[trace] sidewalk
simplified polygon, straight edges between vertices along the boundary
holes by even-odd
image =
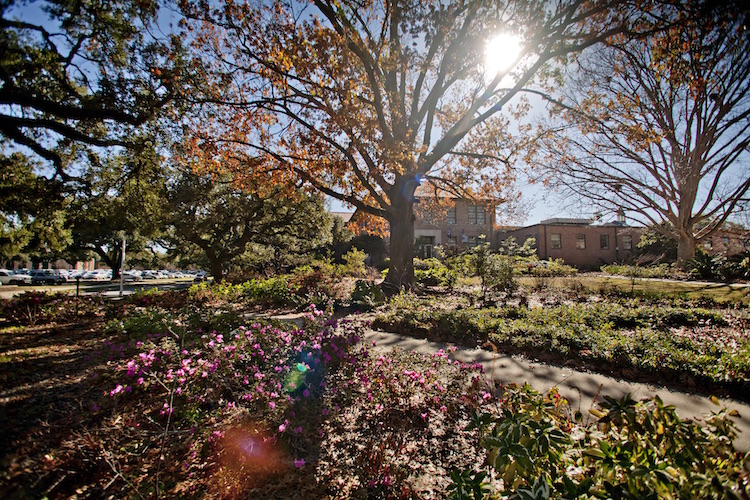
[[[673,391],[665,388],[639,383],[632,383],[593,373],[581,372],[566,368],[532,362],[516,357],[494,353],[478,349],[458,348],[453,355],[463,362],[482,363],[487,376],[502,383],[528,383],[535,389],[543,393],[553,386],[559,387],[562,396],[569,401],[571,408],[580,409],[585,415],[592,406],[592,401],[595,395],[600,402],[605,395],[618,398],[630,393],[634,399],[638,400],[658,395],[666,404],[675,406],[680,417],[702,421],[703,416],[720,409],[705,397]],[[447,346],[426,341],[373,330],[366,330],[364,342],[370,347],[375,342],[373,349],[386,351],[398,348],[403,350],[431,354]],[[734,443],[737,449],[744,452],[750,450],[750,405],[731,400],[720,400],[722,405],[739,411],[741,418],[734,419],[740,432]]]

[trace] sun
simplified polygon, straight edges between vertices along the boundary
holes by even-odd
[[[494,37],[487,43],[485,51],[485,68],[489,76],[493,77],[499,73],[507,70],[511,68],[516,60],[522,49],[520,38],[511,34],[503,33]]]

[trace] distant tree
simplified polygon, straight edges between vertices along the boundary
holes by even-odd
[[[195,256],[195,246],[200,249],[216,281],[223,280],[227,264],[243,255],[251,244],[264,247],[270,251],[272,261],[279,265],[283,262],[286,254],[301,254],[330,242],[332,221],[321,200],[298,192],[290,192],[281,187],[261,195],[252,193],[237,187],[231,178],[203,176],[185,172],[169,188],[169,231],[162,241],[177,258]]]
[[[202,1],[181,2],[186,16],[196,20],[189,35],[203,58],[210,84],[204,98],[215,104],[194,120],[190,145],[206,159],[201,164],[233,172],[239,179],[290,184],[300,181],[357,209],[361,228],[373,230],[387,226],[390,232],[390,267],[386,285],[393,289],[413,286],[414,194],[420,182],[476,200],[511,199],[513,174],[508,168],[514,151],[509,115],[503,113],[519,93],[550,61],[570,55],[622,31],[630,22],[650,15],[636,7],[639,2],[564,0],[554,2],[540,1],[387,0],[382,2],[345,0],[314,0],[256,1],[213,6]],[[486,44],[502,32],[518,35],[524,48],[506,70],[485,71]],[[500,84],[513,69],[514,83],[509,87]]]
[[[665,19],[673,26],[643,39],[615,39],[606,47],[600,46],[581,55],[570,72],[569,87],[555,99],[561,120],[546,137],[532,160],[568,198],[580,198],[614,212],[623,209],[630,215],[676,241],[679,261],[687,261],[695,255],[696,243],[710,236],[727,220],[750,189],[750,37],[747,30],[750,14],[746,2],[689,1]]]
[[[19,151],[6,156],[0,156],[0,262],[8,262],[12,260],[51,260],[70,243],[70,233],[65,224],[67,214],[65,210],[66,202],[55,185],[40,178],[34,173],[34,162]]]
[[[85,180],[91,189],[76,194],[70,205],[68,218],[73,241],[68,251],[73,255],[83,256],[92,252],[113,270],[113,279],[118,278],[122,262],[122,237],[124,233],[126,244],[126,260],[128,253],[150,252],[164,227],[166,198],[165,184],[168,177],[163,163],[152,142],[143,141],[151,146],[137,151],[127,150],[121,154],[108,157],[100,162],[99,168],[93,168],[87,172]],[[137,171],[139,175],[133,176],[132,171]]]

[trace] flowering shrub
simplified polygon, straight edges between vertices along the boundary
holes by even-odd
[[[481,366],[452,360],[449,352],[441,350],[429,356],[399,351],[383,353],[367,349],[356,364],[343,365],[341,370],[332,376],[324,402],[337,415],[326,422],[325,429],[328,440],[320,458],[323,480],[333,487],[332,496],[340,498],[357,497],[387,498],[424,497],[424,491],[446,492],[449,482],[448,474],[451,469],[476,466],[476,434],[464,430],[472,410],[492,407],[498,401],[493,396],[493,387],[481,373]],[[442,473],[436,474],[434,463],[440,464]],[[347,438],[354,433],[361,438],[355,441]],[[347,477],[346,481],[337,483],[334,478]],[[423,483],[429,475],[429,484]]]
[[[227,328],[195,332],[190,325],[179,324],[186,320],[154,310],[124,320],[111,328],[120,328],[123,333],[141,332],[135,353],[118,363],[119,376],[107,394],[112,397],[123,398],[132,394],[159,400],[160,404],[143,408],[143,432],[162,432],[164,436],[176,434],[190,436],[191,445],[173,446],[176,459],[184,461],[186,471],[199,468],[199,462],[206,457],[197,452],[201,448],[205,454],[223,439],[223,430],[217,427],[217,423],[240,411],[244,415],[251,415],[262,429],[265,442],[270,446],[280,441],[295,441],[315,429],[306,429],[305,417],[310,407],[317,405],[326,386],[325,375],[343,362],[354,363],[357,355],[350,348],[359,340],[353,328],[339,328],[313,307],[307,315],[307,326],[302,329],[280,327],[255,323],[231,329]],[[301,467],[304,463],[305,456],[293,456],[288,462]],[[181,474],[181,479],[187,481],[187,475]]]
[[[743,458],[731,445],[736,432],[730,417],[737,415],[724,409],[709,415],[704,426],[679,419],[674,407],[664,405],[658,397],[637,402],[627,396],[619,400],[608,398],[590,411],[596,420],[585,422],[582,415],[573,415],[564,399],[554,390],[543,396],[526,386],[507,388],[499,417],[478,413],[470,426],[481,430],[481,445],[486,450],[488,467],[502,479],[501,487],[490,488],[485,484],[483,490],[493,490],[507,498],[686,498],[741,498],[750,495],[750,453]],[[471,476],[454,473],[452,498],[459,498]]]

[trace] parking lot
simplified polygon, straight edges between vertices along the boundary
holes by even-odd
[[[76,294],[77,292],[82,295],[101,294],[108,296],[119,296],[120,285],[119,281],[107,282],[81,281],[80,283],[68,282],[56,285],[0,285],[0,298],[10,298],[28,291],[43,291]],[[194,283],[194,278],[160,278],[135,282],[124,282],[123,287],[123,294],[130,294],[136,291],[156,288],[162,290],[187,288]]]

